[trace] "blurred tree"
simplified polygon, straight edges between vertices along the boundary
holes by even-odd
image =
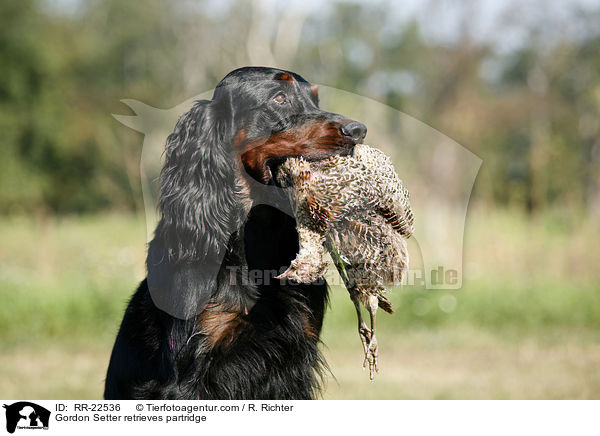
[[[312,81],[365,95],[415,116],[474,151],[485,160],[477,191],[480,200],[502,205],[511,205],[534,211],[557,205],[600,210],[600,8],[577,9],[577,4],[565,5],[561,14],[526,14],[512,3],[504,7],[511,13],[490,32],[499,39],[517,28],[520,44],[498,51],[493,38],[483,38],[475,31],[481,4],[429,1],[411,18],[399,19],[397,1],[362,2],[334,1],[313,6],[263,1],[232,0],[123,2],[116,0],[56,2],[49,0],[4,0],[0,5],[0,130],[0,144],[5,156],[0,161],[0,212],[7,213],[41,210],[64,212],[141,208],[139,166],[141,141],[138,135],[123,128],[109,115],[125,111],[119,100],[130,97],[160,107],[173,106],[212,87],[229,70],[247,64],[270,62],[299,72]],[[423,29],[431,10],[443,16],[450,10],[460,17],[453,38],[444,40],[428,37]],[[554,31],[562,26],[576,32]]]

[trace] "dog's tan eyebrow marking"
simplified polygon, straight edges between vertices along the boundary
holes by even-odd
[[[277,81],[278,80],[281,80],[286,81],[290,83],[294,83],[295,80],[292,75],[291,75],[287,73],[280,73],[275,77]]]
[[[318,87],[315,85],[311,85],[310,88],[313,94],[318,97]]]

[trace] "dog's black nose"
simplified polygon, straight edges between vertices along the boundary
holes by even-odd
[[[348,137],[358,144],[365,138],[367,131],[367,127],[363,124],[359,122],[355,121],[351,121],[344,124],[340,127],[340,130],[343,135]]]

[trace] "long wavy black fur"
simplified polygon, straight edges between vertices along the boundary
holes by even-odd
[[[180,118],[172,134],[168,137],[165,152],[165,161],[160,178],[159,209],[162,217],[155,232],[155,238],[149,245],[147,261],[148,281],[154,302],[161,308],[171,308],[168,312],[184,319],[194,316],[212,296],[207,290],[215,288],[217,276],[231,235],[241,227],[248,212],[243,205],[246,196],[235,172],[235,158],[231,149],[231,123],[226,121],[232,117],[224,109],[218,110],[215,103],[208,101],[199,101],[185,114]]]

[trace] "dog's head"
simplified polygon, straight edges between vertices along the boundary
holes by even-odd
[[[227,118],[231,121],[233,149],[241,159],[245,170],[254,178],[264,184],[273,181],[274,168],[286,158],[292,156],[301,156],[308,160],[319,160],[334,154],[350,154],[353,146],[363,140],[366,134],[366,126],[356,121],[347,119],[340,115],[324,111],[319,108],[318,89],[300,76],[291,72],[272,68],[254,67],[247,67],[233,71],[224,78],[217,87],[211,104]]]

